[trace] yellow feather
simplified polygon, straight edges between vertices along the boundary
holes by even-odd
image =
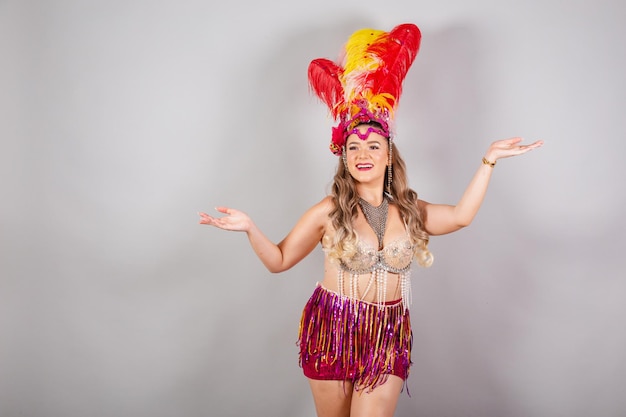
[[[349,72],[360,69],[360,68],[373,66],[377,67],[379,63],[373,60],[371,56],[367,56],[366,51],[367,47],[376,41],[380,36],[385,34],[385,31],[370,29],[362,29],[355,32],[349,39],[345,46],[346,56],[345,54],[344,69],[345,72]]]
[[[382,36],[386,34],[384,31],[371,29],[362,29],[355,32],[349,39],[345,46],[344,69],[342,80],[346,94],[346,102],[349,102],[362,94],[365,86],[361,79],[378,68],[381,64],[377,58],[366,52],[369,45],[375,42]]]
[[[391,94],[387,93],[380,93],[382,94],[374,95],[368,99],[371,107],[372,105],[378,110],[387,110],[391,116],[393,114],[395,99]],[[370,111],[374,111],[371,108]]]

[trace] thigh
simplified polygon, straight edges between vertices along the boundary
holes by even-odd
[[[350,381],[334,380],[317,380],[309,378],[309,382],[313,396],[317,414],[318,417],[349,417],[350,413],[351,401],[353,393],[353,385]]]
[[[404,381],[399,377],[394,375],[390,375],[384,384],[378,386],[369,392],[365,390],[353,393],[351,407],[351,412],[353,416],[366,417],[393,417],[400,393],[402,392]]]

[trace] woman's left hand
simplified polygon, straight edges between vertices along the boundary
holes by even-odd
[[[501,140],[493,142],[485,155],[485,159],[494,163],[499,159],[520,155],[543,145],[543,141],[539,140],[527,145],[520,144],[523,138],[519,137]]]

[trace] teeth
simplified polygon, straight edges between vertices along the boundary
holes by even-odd
[[[373,166],[370,164],[357,164],[357,168],[370,168]]]

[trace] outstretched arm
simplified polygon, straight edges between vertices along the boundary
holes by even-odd
[[[512,139],[500,140],[492,143],[485,155],[485,160],[480,166],[456,206],[437,204],[432,204],[420,200],[420,205],[425,214],[425,229],[431,235],[440,235],[453,232],[469,225],[477,213],[484,199],[495,163],[500,159],[523,154],[542,145],[544,141],[537,141],[528,145],[521,145],[522,138],[510,138]]]
[[[205,213],[199,213],[201,218],[199,223],[213,226],[230,231],[242,231],[246,233],[252,247],[256,254],[269,271],[275,273],[284,271],[292,267],[310,253],[322,238],[329,211],[329,199],[324,199],[306,212],[289,233],[280,243],[275,244],[267,237],[245,213],[231,208],[221,207],[216,208],[220,213],[224,213],[226,216],[219,218],[211,216]]]

